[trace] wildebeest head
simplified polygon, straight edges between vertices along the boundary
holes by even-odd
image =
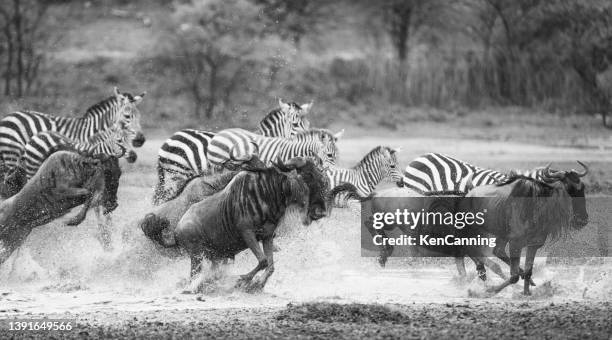
[[[306,226],[313,221],[327,216],[329,202],[327,196],[328,185],[327,178],[312,160],[297,157],[292,159],[285,163],[279,161],[275,166],[280,170],[284,172],[296,170],[295,177],[290,175],[292,200],[293,201],[307,210],[306,216],[303,222]]]
[[[588,224],[588,215],[586,207],[585,190],[585,186],[580,179],[587,174],[589,169],[583,162],[576,161],[585,169],[581,172],[573,169],[569,171],[557,171],[551,170],[549,165],[543,170],[542,180],[546,182],[558,182],[562,184],[571,198],[572,210],[573,214],[571,220],[571,224],[573,227],[578,229],[583,227]]]

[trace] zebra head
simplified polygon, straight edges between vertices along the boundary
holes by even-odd
[[[145,141],[145,137],[142,131],[140,120],[141,114],[137,107],[137,106],[142,100],[146,93],[145,91],[139,95],[133,95],[129,93],[122,93],[114,86],[114,95],[117,107],[115,123],[120,124],[131,129],[136,132],[136,136],[132,141],[133,147],[141,147]]]
[[[401,148],[395,148],[385,147],[382,156],[383,162],[383,166],[386,172],[386,176],[396,183],[401,186],[403,183],[403,176],[400,170],[399,171],[399,166],[398,162],[397,155],[401,150]]]
[[[125,157],[128,163],[134,163],[138,157],[133,149],[133,140],[137,137],[138,133],[124,122],[120,122],[112,127],[113,128],[101,132],[95,135],[90,139],[90,143],[97,144],[93,157],[100,158],[116,157],[117,158]]]
[[[344,134],[344,129],[335,134],[326,129],[311,129],[306,132],[300,133],[295,136],[295,139],[299,141],[320,143],[320,148],[318,154],[318,156],[324,165],[335,165],[338,157],[338,149],[336,144],[338,140]]]
[[[290,132],[288,136],[295,136],[296,134],[309,130],[310,124],[306,116],[312,108],[313,102],[308,103],[300,105],[294,102],[286,103],[279,99],[279,103],[280,111],[284,117],[284,121],[289,123]]]

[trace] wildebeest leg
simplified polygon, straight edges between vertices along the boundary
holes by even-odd
[[[463,256],[458,256],[456,257],[455,258],[455,262],[460,278],[465,279],[466,277],[466,272],[464,258]]]
[[[493,252],[497,257],[510,266],[511,266],[511,260],[507,255],[505,251],[506,244],[508,244],[508,241],[504,239],[498,238],[498,242],[495,247],[493,251]],[[519,274],[521,278],[524,278],[525,273],[524,273],[523,269],[519,266]],[[529,279],[529,283],[533,286],[536,284],[532,281],[534,280]]]
[[[91,206],[92,202],[92,197],[90,197],[84,202],[80,211],[72,218],[66,221],[66,225],[71,226],[76,226],[83,222],[86,217],[87,212]],[[86,190],[88,189],[83,189]],[[89,190],[88,193],[89,195]]]
[[[264,271],[264,273],[262,277],[259,281],[251,283],[248,288],[247,291],[251,292],[263,289],[269,278],[273,274],[274,270],[274,259],[273,261],[274,246],[272,237],[262,240],[264,252],[267,259],[267,266]]]
[[[267,259],[259,244],[253,231],[253,230],[246,228],[245,227],[241,233],[243,239],[249,248],[253,253],[258,260],[258,264],[253,270],[248,273],[241,276],[237,283],[237,286],[241,286],[245,284],[250,282],[257,273],[268,266]]]
[[[510,243],[510,268],[511,266],[510,274],[510,278],[501,284],[497,286],[490,287],[487,291],[497,293],[504,289],[506,287],[511,284],[515,284],[520,279],[519,270],[521,251],[522,247]]]
[[[105,251],[111,250],[111,242],[110,223],[110,219],[111,219],[110,215],[104,215],[102,211],[102,206],[98,205],[95,209],[96,216],[98,224],[99,234],[99,239]]]
[[[378,260],[380,266],[385,267],[388,257],[392,254],[393,250],[393,246],[387,245],[381,245],[380,248]],[[383,229],[378,229],[374,228],[372,224],[372,219],[366,221],[366,227],[372,237],[379,235],[386,239],[386,235]]]
[[[201,265],[203,257],[203,253],[199,253],[196,255],[193,254],[190,256],[191,262],[190,278],[192,279],[196,276],[201,269]]]
[[[534,260],[536,253],[540,246],[531,245],[527,247],[525,264],[524,283],[524,295],[531,295],[530,286],[533,282],[531,279]]]
[[[479,257],[479,259],[484,265],[484,266],[488,267],[495,273],[503,279],[506,281],[507,277],[499,265],[499,264],[493,261],[487,257]]]

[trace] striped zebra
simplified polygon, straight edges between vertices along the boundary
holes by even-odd
[[[482,168],[446,155],[435,153],[428,153],[413,160],[404,170],[403,184],[408,187],[423,192],[452,191],[461,192],[465,192],[467,183],[470,176],[473,186],[477,186],[498,183],[507,178],[508,174],[490,169]],[[546,167],[540,167],[529,170],[513,170],[514,173],[537,179],[539,179]]]
[[[328,167],[325,172],[329,180],[331,190],[344,183],[352,184],[356,189],[357,194],[361,197],[367,197],[383,179],[389,178],[396,182],[401,182],[403,177],[398,167],[397,153],[401,150],[398,148],[394,149],[386,146],[378,146],[365,155],[361,161],[351,168]]]
[[[24,152],[19,159],[15,168],[11,170],[4,180],[3,196],[11,196],[20,190],[27,181],[34,176],[45,160],[52,154],[61,150],[73,151],[82,155],[95,158],[104,159],[111,157],[120,158],[125,156],[127,161],[131,163],[135,162],[136,158],[136,154],[132,147],[133,140],[137,135],[137,131],[116,127],[102,131],[94,135],[86,142],[81,142],[72,140],[56,132],[50,131],[46,131],[39,133],[31,138],[24,148]]]
[[[173,134],[159,149],[157,166],[158,174],[158,182],[154,191],[153,203],[157,205],[174,196],[177,190],[189,179],[204,173],[208,170],[208,162],[205,161],[208,144],[215,134],[214,132],[191,129],[184,129]],[[301,105],[292,102],[286,103],[279,99],[279,108],[268,113],[259,124],[258,130],[260,134],[270,137],[283,137],[288,138],[298,133],[309,129],[309,120],[305,117],[312,107],[312,103]]]
[[[56,116],[49,114],[32,111],[20,111],[11,113],[0,121],[0,154],[7,168],[13,168],[24,150],[25,146],[33,136],[41,132],[48,131],[56,132],[73,141],[86,142],[95,134],[119,124],[137,132],[137,136],[133,139],[133,145],[137,147],[142,146],[145,140],[140,124],[140,113],[136,105],[141,102],[145,93],[134,96],[128,93],[120,93],[115,86],[112,96],[88,108],[83,116],[77,118]]]
[[[316,159],[325,165],[335,165],[338,153],[336,144],[343,131],[336,134],[324,129],[314,129],[298,134],[292,139],[262,136],[243,129],[236,128],[219,131],[210,141],[207,152],[207,159],[211,166],[218,167],[234,167],[258,160],[268,167],[277,161],[286,161],[295,157],[308,157]]]
[[[309,120],[305,117],[309,112],[312,106],[312,102],[307,104],[299,105],[294,102],[286,103],[279,99],[279,108],[272,111],[265,116],[259,124],[258,130],[261,135],[272,137],[281,137],[288,138],[295,135],[300,132],[309,130]]]

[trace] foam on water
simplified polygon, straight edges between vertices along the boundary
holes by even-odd
[[[303,227],[297,219],[290,216],[281,224],[275,243],[281,248],[275,255],[275,270],[262,294],[248,294],[232,288],[238,276],[252,269],[257,262],[249,250],[239,254],[234,261],[214,275],[206,273],[203,278],[206,295],[180,294],[188,287],[189,259],[161,249],[146,238],[136,226],[142,212],[151,208],[147,202],[136,201],[129,207],[120,208],[115,216],[133,216],[127,219],[114,218],[113,251],[105,252],[96,238],[97,230],[94,218],[90,216],[80,227],[67,227],[60,221],[35,229],[19,252],[13,255],[0,269],[0,292],[10,292],[0,299],[0,311],[15,308],[21,311],[75,310],[97,308],[143,309],[211,307],[215,308],[283,305],[287,303],[325,299],[387,303],[410,303],[416,301],[445,302],[451,300],[464,300],[468,298],[468,290],[484,291],[484,285],[475,278],[467,284],[458,284],[453,260],[427,265],[392,257],[386,269],[379,268],[375,258],[361,257],[359,215],[355,207],[335,210],[330,217]],[[599,259],[595,265],[571,266],[567,267],[546,265],[546,258],[538,258],[534,270],[534,299],[610,299],[612,295],[612,261]],[[522,281],[495,296],[494,299],[522,299]],[[489,284],[502,282],[491,273]],[[467,266],[473,279],[473,265],[468,261]]]

